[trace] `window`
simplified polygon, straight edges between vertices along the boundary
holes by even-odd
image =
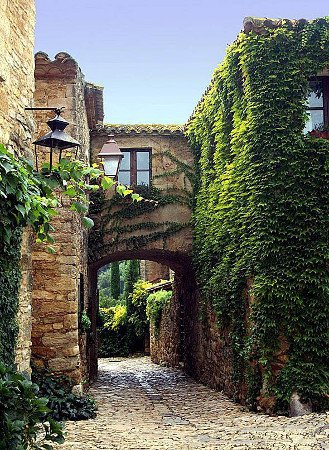
[[[133,186],[141,185],[148,186],[150,185],[151,163],[151,149],[121,149],[124,156],[121,163],[118,177],[118,181],[124,185]]]
[[[308,99],[307,112],[309,117],[306,123],[305,132],[308,132],[314,130],[321,130],[325,127],[329,127],[329,77],[317,77],[310,80],[311,93],[309,95]]]

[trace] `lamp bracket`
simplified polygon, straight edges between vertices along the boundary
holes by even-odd
[[[51,111],[55,112],[56,115],[60,115],[63,111],[66,108],[64,107],[59,108],[49,107],[26,107],[25,110],[38,111]]]

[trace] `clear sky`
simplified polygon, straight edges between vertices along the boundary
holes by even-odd
[[[104,86],[105,122],[118,123],[185,123],[210,80],[214,69],[224,57],[226,46],[232,42],[241,29],[244,16],[280,18],[304,18],[309,19],[329,15],[329,0],[95,0],[36,0],[37,10],[36,41],[36,51],[45,51],[52,59],[59,51],[66,51],[77,60],[87,80]]]

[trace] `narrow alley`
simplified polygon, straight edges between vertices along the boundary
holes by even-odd
[[[99,410],[96,419],[78,422],[68,422],[66,426],[67,436],[66,443],[58,448],[65,450],[127,449],[182,450],[208,449],[239,450],[251,449],[256,450],[329,450],[329,414],[313,414],[295,418],[273,417],[251,413],[231,401],[222,394],[195,382],[178,370],[166,368],[151,363],[148,357],[139,358],[112,358],[100,360],[100,371],[98,380],[91,389],[91,394],[96,398]]]

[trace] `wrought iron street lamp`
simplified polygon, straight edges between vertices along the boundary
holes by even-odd
[[[105,175],[115,179],[117,178],[121,162],[124,156],[116,142],[113,135],[109,135],[109,139],[103,146],[101,150],[97,156],[102,160],[104,167],[104,171]]]
[[[57,150],[56,154],[59,153],[59,161],[61,160],[62,156],[64,150],[71,148],[75,148],[75,158],[77,155],[77,151],[80,143],[63,131],[70,124],[66,120],[61,117],[62,109],[56,108],[26,108],[26,110],[39,110],[43,111],[50,110],[55,112],[56,116],[52,119],[47,121],[47,123],[51,131],[45,135],[41,137],[33,143],[35,147],[35,162],[37,172],[38,170],[38,157],[37,146],[40,146],[50,148],[49,161],[49,172],[52,173],[53,159],[53,152]]]

